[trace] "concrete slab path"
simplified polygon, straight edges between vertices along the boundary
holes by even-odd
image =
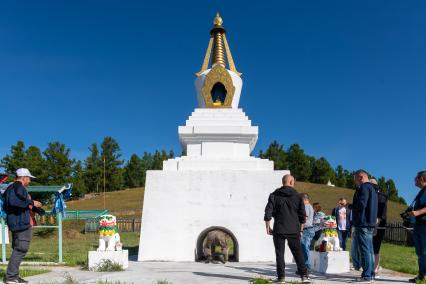
[[[101,273],[97,272],[83,271],[78,268],[64,267],[51,267],[52,272],[27,278],[32,283],[64,283],[64,275],[69,275],[79,283],[96,283],[100,281],[106,281],[113,284],[118,283],[122,284],[127,283],[148,284],[157,283],[158,280],[166,280],[170,283],[176,284],[203,283],[201,284],[248,283],[252,278],[261,276],[268,278],[275,278],[275,263],[229,263],[225,265],[219,264],[215,264],[172,262],[144,262],[130,261],[128,270],[121,272],[109,272]],[[316,274],[312,275],[313,283],[329,284],[350,283],[359,275],[359,272],[351,272],[343,275],[326,275]],[[377,279],[374,283],[407,283],[409,276],[400,274],[390,271],[384,270],[381,275],[381,279]],[[286,268],[287,281],[296,281],[301,280],[294,274],[296,268],[294,264],[289,264]]]

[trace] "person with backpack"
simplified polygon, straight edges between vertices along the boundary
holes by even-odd
[[[415,185],[420,188],[420,191],[415,198],[414,203],[413,210],[408,213],[411,217],[415,217],[415,221],[413,233],[413,237],[415,248],[416,254],[418,258],[418,275],[408,281],[412,283],[424,282],[426,277],[426,171],[421,171],[416,175],[415,180]]]
[[[27,168],[21,168],[16,171],[16,181],[10,184],[7,188],[3,195],[4,199],[4,204],[6,215],[6,219],[9,229],[12,233],[12,245],[13,251],[7,267],[6,276],[6,284],[27,283],[29,282],[19,277],[19,271],[20,265],[29,248],[32,236],[32,230],[30,214],[30,207],[33,206],[40,209],[42,206],[41,202],[35,200],[31,200],[28,193],[27,188],[31,181],[31,178],[35,178]]]

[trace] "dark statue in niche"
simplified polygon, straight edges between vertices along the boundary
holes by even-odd
[[[214,107],[215,106],[223,106],[226,98],[227,92],[227,91],[225,87],[222,83],[218,82],[212,87],[211,94]]]

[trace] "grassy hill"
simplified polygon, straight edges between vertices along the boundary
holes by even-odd
[[[141,217],[144,193],[144,188],[135,188],[133,189],[128,189],[119,191],[111,192],[106,192],[105,197],[105,209],[104,206],[104,194],[88,194],[82,199],[70,201],[67,202],[67,210],[84,210],[107,209],[113,214],[119,217],[132,217],[139,218]]]
[[[144,189],[142,188],[138,188],[112,192],[106,192],[105,199],[106,208],[113,214],[120,217],[139,218],[141,217],[143,201]],[[312,202],[319,202],[326,213],[330,213],[332,209],[336,206],[337,202],[340,197],[345,197],[351,203],[354,192],[353,190],[349,189],[309,183],[297,182],[296,185],[296,189],[300,192],[305,192],[310,195]],[[103,194],[89,194],[83,199],[67,202],[68,209],[71,210],[104,209],[103,202]],[[388,219],[391,221],[400,221],[399,214],[406,209],[404,205],[393,202],[389,202],[388,207]]]

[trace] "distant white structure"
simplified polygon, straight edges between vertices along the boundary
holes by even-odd
[[[234,242],[234,261],[274,261],[275,257],[272,237],[266,235],[263,216],[269,193],[281,186],[281,178],[290,171],[274,171],[274,166],[272,161],[250,156],[258,140],[258,127],[254,126],[242,110],[238,108],[242,85],[241,74],[236,71],[219,14],[215,19],[205,60],[195,82],[198,102],[198,106],[183,126],[178,128],[179,138],[186,155],[165,161],[162,171],[147,171],[138,261],[197,261],[203,258],[202,248],[204,239],[208,232],[218,228],[229,234]],[[286,261],[292,261],[291,252],[287,249]],[[213,48],[212,65],[209,69],[210,56]],[[225,68],[227,61],[229,69]]]
[[[336,186],[330,182],[332,181],[328,180],[327,185],[327,186],[334,187]]]

